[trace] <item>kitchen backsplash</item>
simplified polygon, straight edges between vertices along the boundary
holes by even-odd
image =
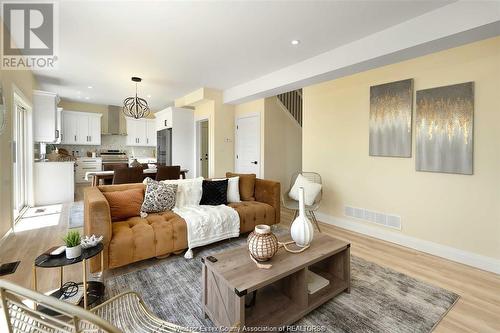
[[[108,150],[112,149],[117,150],[122,150],[126,151],[129,157],[156,157],[156,148],[148,147],[136,147],[126,146],[126,136],[116,135],[102,135],[101,138],[101,146],[71,145],[66,145],[60,144],[55,146],[59,148],[64,148],[71,153],[75,150],[75,155],[82,156],[86,156],[87,151],[94,152],[95,150],[98,154],[102,150]],[[47,148],[47,153],[50,153],[49,148]]]

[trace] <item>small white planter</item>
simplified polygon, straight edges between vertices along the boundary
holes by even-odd
[[[66,258],[69,259],[73,259],[78,257],[81,256],[82,250],[81,244],[78,245],[74,247],[66,248]]]

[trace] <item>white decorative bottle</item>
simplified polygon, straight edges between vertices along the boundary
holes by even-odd
[[[312,241],[314,232],[313,226],[311,222],[307,217],[305,213],[304,198],[304,188],[300,186],[299,191],[299,214],[293,222],[291,226],[291,236],[297,246],[302,247],[309,246]]]

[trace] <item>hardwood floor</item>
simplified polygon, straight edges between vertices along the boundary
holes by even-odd
[[[351,254],[390,268],[431,284],[436,285],[459,294],[461,298],[443,319],[434,332],[500,332],[500,275],[486,272],[413,250],[321,223],[321,227],[323,232],[332,236],[347,240],[352,243]],[[32,264],[35,257],[51,246],[62,243],[61,238],[66,231],[69,212],[69,205],[64,205],[60,217],[60,221],[44,227],[9,234],[0,244],[0,262],[22,260],[15,274],[2,277],[24,286],[31,287],[32,279]],[[39,290],[46,291],[57,288],[59,283],[58,269],[38,269],[38,282]],[[64,269],[65,280],[81,281],[81,265],[77,264]],[[289,224],[293,215],[288,211],[282,210],[282,224]],[[145,267],[155,263],[156,258],[133,266],[138,267]],[[127,270],[123,269],[110,272],[116,274]]]

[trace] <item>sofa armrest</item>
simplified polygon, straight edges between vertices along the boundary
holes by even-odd
[[[99,189],[98,187],[89,187],[84,190],[84,235],[90,235],[94,234],[103,236],[102,242],[104,246],[103,252],[104,260],[104,268],[101,268],[100,261],[98,256],[94,258],[90,261],[91,273],[108,267],[108,249],[112,236],[111,216],[109,204],[105,197]]]
[[[280,223],[280,211],[281,207],[280,198],[280,183],[276,181],[268,180],[261,179],[257,178],[255,184],[255,201],[262,202],[271,205],[275,210],[275,222],[276,224]]]

